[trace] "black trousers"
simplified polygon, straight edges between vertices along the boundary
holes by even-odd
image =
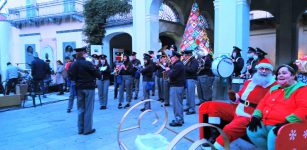
[[[11,78],[13,79],[9,79],[7,83],[6,91],[6,95],[10,95],[9,94],[12,89],[15,89],[18,82],[18,78]],[[16,91],[14,90],[15,95],[16,93]]]

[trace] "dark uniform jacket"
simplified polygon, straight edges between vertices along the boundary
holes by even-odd
[[[185,78],[188,79],[192,79],[196,80],[197,78],[198,62],[195,58],[195,57],[192,56],[188,61],[185,66]]]
[[[143,69],[142,68],[141,72],[143,76],[143,81],[152,81],[152,82],[154,81],[153,74],[155,70],[155,66],[153,62],[151,60],[149,63],[145,65]]]
[[[141,63],[140,60],[136,59],[132,60],[131,61],[131,62],[133,66],[133,71],[132,76],[135,78],[139,79],[140,77],[141,76],[136,77],[136,72],[138,71],[138,67]]]
[[[167,73],[167,74],[170,80],[170,86],[173,87],[184,87],[185,85],[185,69],[184,65],[182,61],[179,60],[177,61],[173,64],[172,63],[171,68]]]
[[[119,75],[132,75],[133,73],[133,67],[131,62],[130,61],[126,61],[122,64],[125,65],[126,69],[127,70],[121,69],[120,70]]]
[[[95,67],[91,62],[85,60],[85,58],[77,58],[75,62],[73,62],[69,68],[69,76],[70,76],[72,80],[76,82],[76,89],[95,89],[96,83],[96,78],[101,79],[101,76],[98,71]]]
[[[36,80],[37,81],[45,79],[45,76],[46,78],[48,72],[50,71],[47,63],[46,63],[42,60],[38,58],[34,58],[34,59],[31,64],[31,74],[33,78],[33,80]]]
[[[102,76],[102,80],[109,80],[111,77],[111,69],[109,65],[110,64],[105,64],[103,65],[97,65],[99,66],[99,71]],[[103,71],[100,70],[101,68],[102,67],[107,67],[107,69]]]
[[[251,69],[246,70],[248,71],[250,75],[252,75],[258,71],[255,69],[255,67],[258,62],[257,60],[254,60],[254,58],[251,58],[247,60],[247,66],[250,65],[251,65]]]
[[[198,75],[200,76],[205,75],[210,76],[214,76],[214,75],[211,68],[213,59],[211,55],[207,54],[209,55],[203,57],[202,59],[203,59],[202,69],[200,70]]]
[[[233,57],[231,58],[235,61],[233,62],[234,64],[234,76],[238,76],[241,75],[241,70],[243,69],[244,65],[244,61],[242,57],[238,57],[234,58]]]

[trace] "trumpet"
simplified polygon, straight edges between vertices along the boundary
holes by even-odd
[[[192,56],[188,58],[183,61],[183,64],[186,65],[192,57],[195,57],[193,56]]]

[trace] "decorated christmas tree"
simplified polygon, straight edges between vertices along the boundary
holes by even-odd
[[[192,5],[192,9],[186,26],[180,46],[181,51],[189,50],[202,49],[206,50],[209,54],[210,53],[209,44],[209,39],[205,28],[206,24],[206,22],[205,18],[201,15],[200,16],[199,8],[196,2]]]

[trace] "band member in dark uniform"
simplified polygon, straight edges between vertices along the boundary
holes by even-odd
[[[184,124],[183,107],[183,96],[185,81],[185,76],[184,71],[185,73],[185,68],[183,62],[180,60],[181,54],[178,53],[174,51],[173,50],[173,54],[171,58],[171,66],[166,68],[167,74],[170,79],[170,97],[173,99],[172,104],[175,106],[173,107],[175,119],[168,125],[176,127],[177,126],[181,126]]]
[[[98,71],[91,62],[85,60],[86,53],[86,49],[84,48],[78,48],[80,49],[75,49],[76,51],[76,61],[72,63],[69,69],[69,74],[72,80],[75,81],[76,85],[77,95],[78,117],[78,134],[83,134],[85,135],[94,133],[96,130],[92,128],[93,124],[93,114],[94,104],[95,94],[96,78],[100,79],[101,77]]]
[[[241,56],[241,49],[235,46],[234,45],[231,57],[232,61],[233,59],[234,67],[234,76],[236,77],[241,75],[241,70],[243,69],[244,65],[244,60]]]
[[[112,74],[114,75],[114,99],[117,99],[118,93],[118,89],[121,82],[121,80],[120,80],[118,75],[119,67],[122,63],[122,59],[121,54],[120,52],[116,52],[115,55],[116,55],[115,60],[113,64],[113,67],[112,68],[114,69]]]
[[[165,71],[165,67],[163,66],[162,61],[163,59],[161,55],[160,56],[160,57],[156,64],[156,69],[157,67],[156,72],[157,81],[158,89],[158,101],[164,102],[163,89],[163,72]]]
[[[257,58],[258,62],[259,62],[265,58],[265,54],[266,55],[268,54],[263,50],[257,47],[256,50]]]
[[[108,97],[109,87],[110,83],[111,69],[106,58],[107,58],[107,56],[103,54],[98,57],[99,58],[99,62],[98,65],[97,65],[101,75],[101,80],[98,80],[97,83],[98,92],[100,105],[100,109],[107,109]]]
[[[149,93],[152,88],[154,88],[154,83],[155,85],[153,74],[155,70],[155,66],[156,67],[153,63],[150,55],[145,53],[144,56],[144,67],[141,71],[143,78],[143,84],[142,82],[143,88],[143,99],[145,100],[150,98]],[[145,107],[140,110],[143,111],[144,111],[151,108],[150,102],[146,102],[144,106]]]
[[[132,64],[129,59],[129,56],[126,52],[123,57],[123,65],[122,63],[119,67],[119,75],[121,76],[122,80],[122,82],[119,87],[119,103],[118,108],[120,109],[122,108],[122,104],[124,97],[124,91],[126,91],[126,102],[127,102],[124,108],[130,107],[130,103],[132,98],[132,88],[131,90],[133,68]]]
[[[185,50],[184,53],[186,59],[185,60],[183,63],[185,67],[186,89],[187,88],[186,92],[186,97],[188,102],[187,115],[195,114],[195,87],[197,78],[198,62],[195,58],[192,53],[194,51],[190,50]]]
[[[248,47],[249,49],[247,53],[247,57],[248,59],[246,63],[246,68],[245,72],[244,72],[239,76],[242,78],[244,77],[248,79],[251,78],[254,73],[256,73],[257,69],[256,71],[255,67],[258,62],[258,56],[256,54],[256,50],[254,48],[250,47]]]
[[[197,91],[199,99],[199,103],[196,105],[199,105],[204,102],[212,100],[212,92],[213,94],[212,88],[214,79],[214,75],[211,69],[211,66],[213,59],[212,55],[208,53],[202,58],[197,59],[199,60],[198,77],[197,76],[198,81],[197,86]]]
[[[133,77],[132,82],[133,80],[132,85],[132,91],[134,91],[134,99],[136,100],[138,97],[139,90],[140,74],[140,70],[141,64],[140,60],[136,58],[136,54],[137,54],[136,52],[132,52],[132,58],[131,62],[133,66],[133,70],[132,77]]]
[[[164,102],[164,106],[170,106],[170,92],[169,79],[165,70],[165,68],[170,66],[170,60],[168,60],[168,56],[166,56],[166,54],[161,56],[160,65],[161,63],[160,67],[162,67],[163,65],[164,68],[162,72],[162,81],[163,79],[162,86],[162,94]]]
[[[148,51],[148,53],[151,57],[153,63],[156,65],[157,60],[158,61],[154,54],[154,51],[150,51],[152,50]],[[156,75],[156,67],[153,74],[154,82],[157,83],[156,80],[157,82]],[[155,95],[155,91],[156,87],[155,84],[152,90],[152,96],[154,96]]]

